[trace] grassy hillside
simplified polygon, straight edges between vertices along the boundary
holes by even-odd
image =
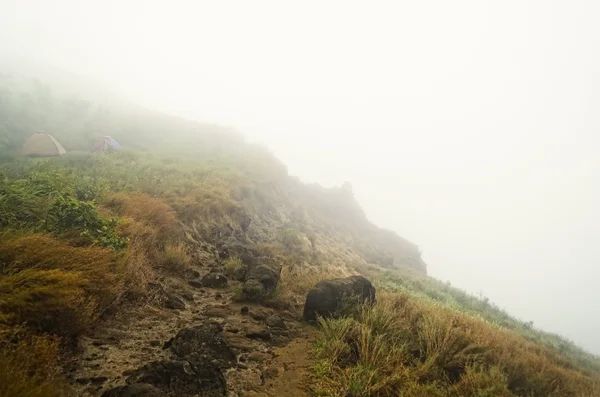
[[[99,321],[130,305],[155,304],[164,298],[161,282],[162,275],[183,273],[189,264],[205,260],[198,252],[216,252],[220,246],[242,244],[276,259],[284,266],[281,282],[273,296],[264,297],[263,303],[291,310],[301,307],[306,292],[318,279],[361,273],[374,280],[378,288],[378,304],[373,308],[364,308],[341,319],[322,321],[315,349],[316,363],[312,370],[314,394],[336,396],[590,396],[600,394],[600,360],[560,337],[535,330],[530,324],[516,320],[492,304],[425,276],[426,268],[415,245],[368,222],[363,211],[347,189],[305,185],[288,175],[285,166],[261,146],[251,145],[231,131],[134,108],[108,108],[89,102],[55,96],[49,88],[34,82],[30,87],[5,75],[0,83],[0,346],[0,396],[68,396],[67,387],[56,373],[57,360]],[[17,150],[31,132],[41,129],[51,133],[71,152],[62,158],[26,159]],[[92,137],[107,134],[115,136],[127,149],[113,154],[89,154]],[[223,266],[234,277],[240,263],[233,258]]]
[[[479,299],[433,279],[404,273],[386,271],[370,274],[378,286],[377,304],[372,308],[364,307],[357,312],[339,319],[322,320],[316,350],[318,360],[313,369],[314,391],[317,395],[334,396],[386,396],[390,395],[411,396],[595,396],[600,394],[600,359],[588,353],[561,337],[534,329],[531,324],[516,320],[485,299]]]

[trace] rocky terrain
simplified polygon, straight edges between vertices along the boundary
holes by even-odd
[[[309,357],[314,330],[299,321],[298,313],[292,310],[277,310],[253,303],[234,301],[232,289],[216,260],[206,253],[206,263],[199,262],[188,269],[183,277],[166,275],[160,280],[165,290],[163,303],[123,309],[115,316],[98,324],[93,332],[80,340],[78,352],[67,358],[64,364],[65,374],[79,395],[112,397],[173,395],[180,396],[277,396],[282,395],[307,396],[307,371],[311,361]]]

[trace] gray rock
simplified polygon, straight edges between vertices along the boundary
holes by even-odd
[[[304,308],[303,317],[305,321],[310,322],[316,321],[317,316],[330,317],[336,317],[342,314],[346,310],[351,309],[361,304],[366,303],[371,305],[375,303],[375,289],[369,280],[361,276],[351,276],[351,277],[320,281],[309,292],[307,296]]]
[[[272,328],[283,329],[287,329],[287,327],[282,319],[279,315],[275,314],[270,316],[269,316],[266,321],[267,325]]]

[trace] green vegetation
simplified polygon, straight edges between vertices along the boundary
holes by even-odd
[[[15,389],[0,390],[0,396],[29,395],[54,395],[47,390],[57,390],[57,396],[62,387],[53,367],[58,356],[59,339],[72,340],[89,331],[100,317],[123,302],[150,299],[155,293],[156,273],[160,268],[173,272],[182,272],[191,261],[181,240],[182,233],[179,214],[167,202],[172,203],[183,215],[200,211],[212,219],[234,213],[238,206],[228,207],[227,200],[217,201],[214,196],[224,191],[219,189],[225,179],[210,179],[210,173],[179,171],[156,159],[140,154],[125,152],[112,156],[74,155],[47,160],[19,160],[3,164],[0,185],[0,213],[3,232],[0,236],[0,325],[10,333],[24,326],[22,333],[27,336],[0,347],[0,365],[4,370],[5,384],[12,383]],[[38,338],[37,346],[46,341],[54,347],[57,353],[38,366],[34,357],[26,358],[35,371],[23,362],[31,338]],[[208,180],[220,181],[205,189]],[[156,181],[166,174],[170,177]],[[129,173],[121,168],[128,167]]]

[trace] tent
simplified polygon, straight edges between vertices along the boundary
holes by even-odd
[[[115,139],[110,136],[105,136],[95,141],[92,150],[93,152],[106,151],[111,151],[118,150],[122,147]]]
[[[22,151],[24,155],[45,157],[46,156],[59,156],[65,154],[65,150],[59,142],[49,134],[41,132],[33,134],[23,145]]]

